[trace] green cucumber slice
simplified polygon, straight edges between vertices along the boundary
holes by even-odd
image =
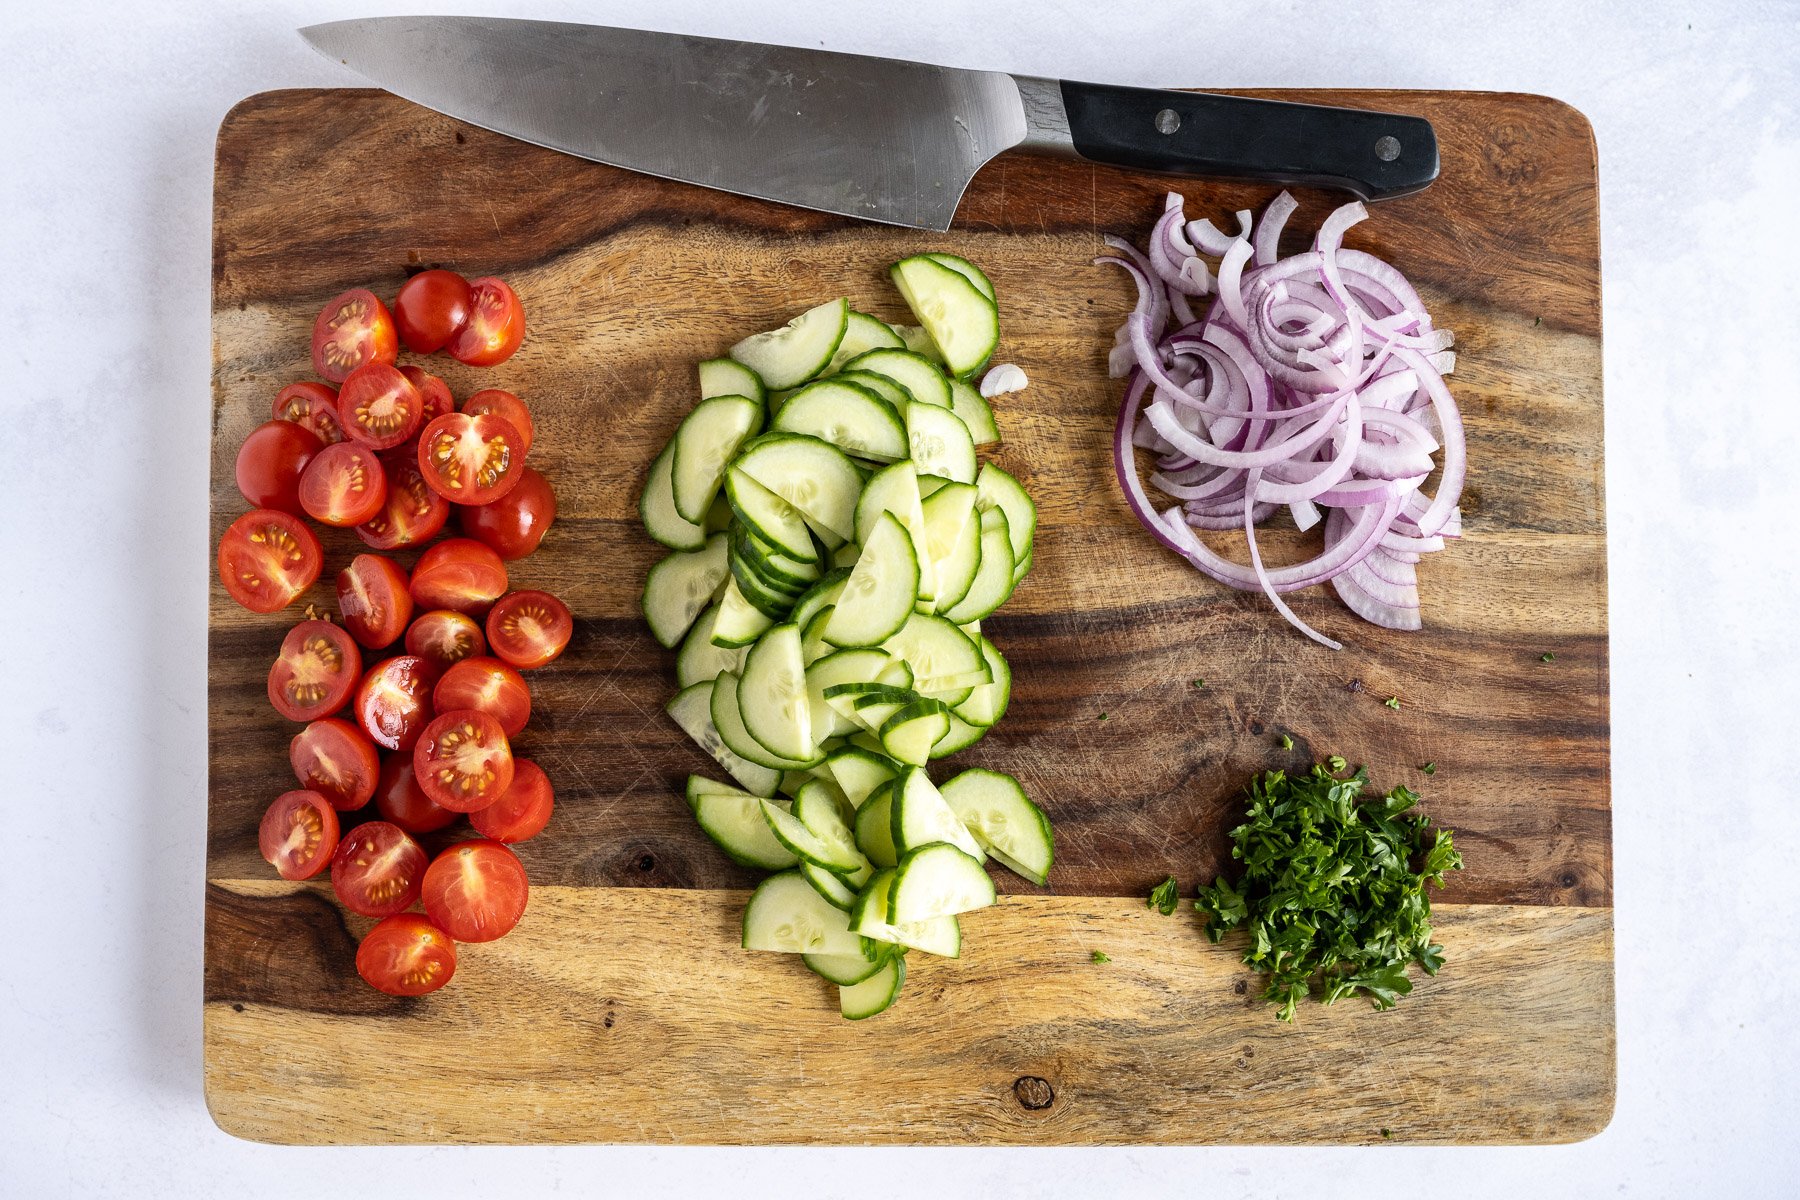
[[[952,380],[952,412],[962,420],[976,446],[998,443],[1001,439],[991,407],[975,386],[966,380]]]
[[[887,377],[906,391],[914,401],[928,404],[948,410],[952,402],[949,380],[935,363],[921,355],[905,349],[879,349],[870,351],[851,360],[846,365],[847,370],[870,372]]]
[[[818,552],[806,523],[793,506],[735,467],[725,474],[725,493],[738,520],[765,543],[800,562],[817,562]]]
[[[906,851],[897,863],[889,905],[889,918],[893,924],[902,925],[973,910],[993,904],[996,896],[993,881],[977,859],[951,843],[939,841]]]
[[[683,637],[729,577],[726,555],[726,537],[721,534],[709,538],[701,550],[672,552],[653,566],[646,577],[641,603],[645,618],[658,642],[665,647],[673,648]]]
[[[733,520],[733,516],[728,501],[721,490],[712,503],[703,526],[707,535],[728,530]]]
[[[998,307],[961,273],[923,255],[901,260],[890,269],[890,275],[908,305],[933,342],[950,373],[964,378],[983,366],[999,341]]]
[[[853,809],[859,812],[871,794],[881,785],[897,777],[899,765],[884,756],[855,746],[844,746],[827,755],[826,766]]]
[[[914,677],[914,686],[923,692],[929,680],[934,690],[946,690],[990,681],[987,666],[977,644],[952,621],[942,615],[913,613],[901,628],[882,643],[881,648],[908,665]]]
[[[950,716],[949,730],[932,749],[930,757],[933,761],[949,756],[973,745],[989,732],[986,727],[972,725],[960,719],[953,710]]]
[[[694,800],[694,815],[699,826],[733,861],[745,866],[767,870],[782,870],[797,865],[799,858],[774,837],[762,815],[761,804],[773,803],[749,794],[700,794]]]
[[[866,387],[834,377],[808,386],[792,394],[776,413],[771,429],[813,436],[858,457],[892,462],[905,458],[908,452],[905,425],[897,408]]]
[[[1049,820],[1041,808],[1029,799],[1015,777],[983,768],[970,768],[945,783],[940,791],[944,801],[979,843],[1003,856],[1004,865],[1039,885],[1045,884],[1054,859],[1053,837]]]
[[[882,723],[878,735],[883,746],[897,762],[921,766],[929,760],[931,748],[949,731],[950,707],[936,699],[922,697],[898,709]]]
[[[847,874],[867,865],[867,860],[854,845],[848,829],[844,828],[842,840],[824,836],[810,829],[790,812],[766,800],[761,802],[762,814],[776,840],[789,849],[802,861],[809,862],[834,873]]]
[[[985,298],[997,304],[995,289],[990,279],[969,260],[957,255],[941,252],[930,252],[925,255],[932,260],[961,274],[970,281]]]
[[[953,914],[924,921],[902,924],[892,922],[889,902],[896,872],[893,868],[876,873],[862,890],[848,916],[852,931],[875,942],[903,946],[950,958],[960,957],[961,941],[960,926]]]
[[[728,352],[730,358],[750,368],[769,389],[791,388],[818,375],[827,367],[846,334],[849,310],[847,301],[840,299],[810,309],[780,328],[753,335],[732,346]]]
[[[852,537],[855,529],[855,507],[863,485],[861,474],[841,449],[818,438],[799,434],[772,434],[758,439],[744,451],[734,466],[797,509],[809,525],[829,531],[841,541]]]
[[[1009,705],[1012,676],[1009,665],[993,643],[984,636],[978,634],[975,639],[990,673],[991,682],[973,688],[968,698],[952,707],[954,715],[962,721],[974,726],[988,728],[998,723]]]
[[[866,546],[878,519],[884,513],[891,513],[902,525],[910,537],[920,571],[917,598],[930,600],[935,594],[935,580],[927,553],[917,472],[910,461],[901,461],[875,472],[865,485],[856,508],[856,542]]]
[[[867,1019],[887,1010],[897,1001],[904,984],[906,971],[904,958],[895,955],[883,963],[873,975],[857,983],[839,988],[840,1012],[845,1019],[854,1020]]]
[[[726,746],[710,716],[716,681],[704,681],[684,689],[668,702],[665,709],[687,735],[748,791],[760,797],[775,796],[781,772],[744,759]]]
[[[862,953],[862,940],[850,931],[847,915],[821,898],[796,869],[769,876],[753,893],[743,916],[742,948],[768,952],[855,955]]]
[[[720,396],[735,395],[747,397],[761,404],[767,402],[767,392],[763,381],[753,370],[729,358],[704,360],[697,365],[701,401]]]
[[[1005,511],[997,507],[982,511],[981,557],[976,577],[962,600],[942,613],[943,617],[959,625],[984,618],[1000,607],[1011,594],[1014,587],[1012,543]]]
[[[948,409],[915,402],[906,408],[910,455],[917,471],[959,482],[972,484],[976,478],[977,464],[974,444],[968,429],[958,417]]]
[[[857,955],[827,955],[809,954],[803,955],[803,961],[808,968],[821,977],[842,987],[849,987],[869,979],[888,965],[889,955],[877,952],[869,956]],[[828,873],[816,872],[826,878],[836,880]],[[808,869],[801,867],[803,875]],[[836,886],[844,887],[840,880]],[[852,892],[852,904],[856,893]],[[814,878],[808,875],[809,883]]]
[[[835,375],[852,359],[870,350],[887,347],[904,348],[904,342],[887,324],[868,314],[853,309],[848,312],[845,333],[825,370],[824,375]]]
[[[877,786],[858,809],[854,829],[857,847],[871,863],[878,867],[890,868],[896,864],[897,856],[892,838],[891,808],[896,781],[887,781]]]
[[[895,784],[891,809],[891,836],[896,850],[902,854],[935,842],[944,842],[955,846],[979,863],[985,859],[985,853],[980,843],[965,827],[920,766],[914,766],[904,770]]]
[[[814,762],[820,758],[812,728],[811,713],[799,629],[790,623],[773,626],[749,650],[738,687],[738,703],[747,732],[773,755],[794,762]]]
[[[705,544],[708,531],[698,524],[685,520],[675,508],[672,485],[674,445],[672,440],[653,462],[640,498],[639,513],[647,533],[656,541],[675,550],[697,550]]]
[[[983,464],[977,479],[977,509],[982,510],[998,507],[1006,513],[1014,563],[1029,560],[1037,519],[1036,507],[1017,480],[992,463]]]
[[[750,762],[775,771],[779,774],[802,771],[822,760],[791,759],[774,753],[751,734],[745,724],[741,704],[741,680],[735,673],[725,672],[716,678],[709,708],[709,717],[724,745],[734,753]]]
[[[834,567],[806,591],[795,604],[792,615],[793,621],[803,629],[807,629],[813,617],[824,608],[835,604],[850,574],[850,569]]]
[[[676,658],[676,673],[678,686],[684,688],[698,682],[715,679],[723,671],[740,671],[745,652],[741,649],[725,649],[712,644],[714,629],[721,607],[716,604],[708,607],[694,623],[682,642]]]
[[[808,664],[806,668],[806,687],[811,709],[814,734],[820,738],[847,735],[857,727],[849,718],[827,703],[824,689],[837,684],[872,681],[890,661],[888,653],[876,648],[837,649]]]
[[[690,775],[687,780],[684,794],[691,812],[697,810],[699,798],[708,795],[743,796],[751,795],[730,784],[712,780],[704,776]],[[759,809],[756,820],[761,821]]]
[[[743,396],[727,395],[701,401],[682,422],[674,436],[675,451],[672,472],[672,488],[676,511],[688,522],[703,522],[721,484],[728,463],[735,457],[741,445],[761,427],[764,415],[762,403]]]
[[[867,389],[894,406],[896,412],[903,412],[905,405],[913,401],[913,397],[902,385],[887,376],[871,371],[851,370],[832,377],[837,380],[858,385]]]
[[[864,548],[846,581],[824,634],[833,644],[841,646],[876,646],[900,630],[912,613],[919,586],[920,565],[911,535],[891,513],[883,513],[863,544]]]
[[[726,649],[733,649],[748,646],[773,624],[773,620],[752,605],[739,588],[735,577],[728,577],[719,604],[719,613],[715,623],[712,641],[715,646]]]

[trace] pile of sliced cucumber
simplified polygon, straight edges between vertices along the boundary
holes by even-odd
[[[900,994],[908,951],[958,957],[961,914],[994,903],[988,858],[1041,885],[1054,858],[1048,819],[1011,776],[974,768],[934,786],[926,764],[975,744],[1005,713],[1012,679],[1004,657],[979,629],[1030,569],[1036,512],[1020,483],[975,451],[1000,440],[989,405],[967,379],[985,364],[998,342],[998,309],[988,277],[964,258],[934,253],[901,260],[889,272],[919,324],[893,327],[837,299],[699,365],[700,399],[651,467],[639,510],[649,534],[673,551],[649,571],[643,612],[658,641],[678,651],[672,717],[737,783],[690,777],[686,797],[699,825],[735,862],[775,872],[755,890],[743,919],[745,949],[797,953],[812,971],[838,986],[842,1015],[857,1020],[886,1010]]]

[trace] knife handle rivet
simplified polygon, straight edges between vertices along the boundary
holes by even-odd
[[[1155,115],[1154,122],[1155,128],[1164,135],[1172,134],[1179,129],[1181,122],[1181,116],[1171,108],[1164,108]]]
[[[1399,157],[1401,150],[1400,141],[1389,134],[1378,139],[1374,147],[1376,157],[1383,162],[1391,162]]]

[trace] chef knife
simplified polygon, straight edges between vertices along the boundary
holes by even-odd
[[[342,20],[300,30],[313,47],[402,97],[479,126],[571,154],[674,180],[873,221],[945,231],[966,186],[983,164],[1004,150],[1020,147],[1139,170],[1337,187],[1374,201],[1426,188],[1439,172],[1436,139],[1429,121],[1412,116],[1236,97],[1051,80],[825,51],[597,26],[513,19],[425,16]]]

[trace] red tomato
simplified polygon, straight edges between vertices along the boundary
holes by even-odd
[[[572,636],[573,626],[570,610],[554,596],[542,591],[527,590],[509,593],[496,603],[487,616],[485,632],[492,653],[520,670],[541,667],[555,660],[566,648]]]
[[[340,901],[352,911],[367,917],[387,917],[404,911],[418,899],[429,856],[407,832],[386,821],[369,821],[355,827],[342,836],[331,863],[331,882]]]
[[[302,787],[324,796],[337,811],[352,811],[363,807],[375,793],[380,769],[379,757],[375,747],[358,727],[338,718],[325,718],[312,722],[290,741],[289,760]]]
[[[460,362],[475,366],[493,366],[510,358],[522,342],[526,331],[525,316],[518,297],[508,285],[495,277],[481,277],[470,282],[470,310],[468,320],[447,343],[448,352]]]
[[[524,729],[529,719],[531,704],[529,687],[519,672],[497,658],[475,657],[465,659],[450,666],[436,684],[432,696],[433,708],[441,713],[470,708],[493,717],[508,738],[515,736]]]
[[[259,827],[259,848],[262,855],[285,880],[301,880],[313,877],[330,862],[340,837],[338,815],[324,796],[312,791],[296,790],[281,794],[265,812]]]
[[[299,500],[308,515],[326,525],[345,527],[359,525],[370,520],[382,511],[386,498],[386,478],[376,453],[371,447],[354,442],[340,442],[325,447],[312,458],[300,478]]]
[[[424,399],[411,380],[392,364],[378,362],[361,366],[343,382],[338,399],[339,420],[347,436],[377,450],[391,449],[405,443],[419,431]]]
[[[273,406],[273,416],[278,419],[297,423],[311,431],[325,444],[331,444],[345,439],[337,414],[337,391],[329,386],[309,381],[290,384],[278,393]]]
[[[361,652],[345,629],[322,620],[305,620],[295,625],[284,638],[281,649],[268,677],[268,695],[276,710],[290,720],[310,722],[335,713],[345,706],[361,672]]]
[[[534,423],[526,403],[513,393],[502,389],[483,389],[466,399],[461,411],[472,416],[491,413],[503,417],[513,425],[519,434],[519,451],[521,455],[527,455],[534,438]]]
[[[442,807],[459,812],[473,812],[496,801],[510,787],[514,763],[506,736],[496,719],[476,710],[463,709],[442,713],[426,726],[413,748],[415,775],[427,796]]]
[[[526,872],[514,852],[494,840],[474,840],[455,844],[439,854],[426,870],[422,897],[425,909],[432,922],[460,942],[488,942],[503,936],[516,925],[527,907],[529,888]]]
[[[375,549],[387,550],[421,543],[436,535],[446,523],[450,510],[450,503],[429,486],[419,470],[415,454],[403,448],[379,459],[386,478],[386,496],[381,510],[357,527],[357,532],[364,542]]]
[[[496,599],[505,593],[507,586],[507,570],[497,554],[483,543],[466,538],[451,538],[430,547],[420,558],[412,573],[411,590],[415,603],[421,610],[448,609],[474,616],[484,615]]]
[[[412,616],[413,606],[407,573],[391,559],[376,554],[358,554],[337,577],[336,588],[340,615],[345,625],[360,644],[367,648],[376,649],[390,645],[403,635]]]
[[[422,399],[420,428],[442,415],[456,411],[456,403],[449,387],[444,380],[413,365],[403,365],[398,368],[419,392]]]
[[[423,658],[440,672],[465,659],[485,653],[486,643],[480,625],[467,615],[451,610],[435,610],[416,617],[407,632],[405,644],[407,653]]]
[[[501,498],[481,506],[457,506],[457,516],[464,533],[488,545],[506,560],[522,558],[534,552],[556,516],[555,493],[541,474],[528,466],[523,469],[519,483]]]
[[[504,843],[515,843],[529,839],[543,830],[553,812],[553,789],[545,773],[532,761],[516,758],[513,783],[502,797],[493,804],[470,815],[470,823],[482,836]]]
[[[261,613],[277,612],[313,584],[320,572],[323,554],[317,537],[304,521],[288,513],[260,508],[237,518],[221,538],[217,557],[221,582],[234,601],[251,611]]]
[[[319,313],[313,328],[311,354],[315,373],[334,384],[342,384],[354,370],[370,362],[393,363],[397,357],[398,343],[392,318],[379,298],[366,289],[352,289],[333,299]]]
[[[447,270],[436,269],[424,271],[407,279],[398,293],[393,310],[400,338],[408,350],[421,355],[441,350],[468,321],[471,309],[470,285],[462,276]]]
[[[518,484],[525,458],[520,434],[508,420],[493,413],[471,416],[465,413],[450,413],[433,420],[419,436],[418,464],[428,483],[449,501],[462,504],[485,504],[504,495]]]
[[[359,946],[356,957],[357,971],[365,981],[378,990],[395,996],[415,996],[427,994],[449,982],[456,969],[455,942],[423,916],[402,913],[387,917],[374,926]]]
[[[355,711],[359,723],[377,745],[390,750],[411,750],[435,713],[430,697],[436,674],[423,659],[403,655],[386,659],[373,666],[363,678],[356,694]]]
[[[418,785],[409,753],[388,754],[382,763],[375,794],[375,803],[382,818],[413,834],[432,832],[452,823],[461,815],[433,803]]]
[[[240,448],[235,465],[235,478],[241,494],[253,507],[272,509],[298,514],[302,511],[298,495],[298,484],[303,469],[324,444],[318,436],[299,424],[283,420],[272,420],[259,426],[248,435]]]

